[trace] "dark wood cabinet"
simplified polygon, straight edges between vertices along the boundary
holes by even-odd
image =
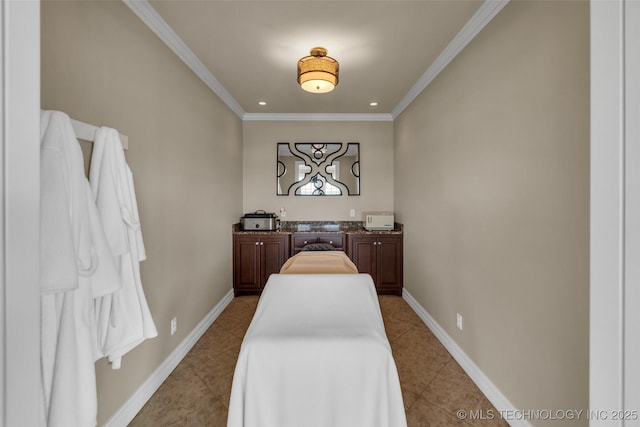
[[[358,230],[341,232],[272,232],[266,231],[261,233],[237,231],[237,226],[233,234],[233,286],[235,295],[260,295],[271,273],[278,273],[288,258],[300,252],[304,246],[313,243],[327,243],[339,250],[345,251],[361,273],[371,274],[379,294],[387,294],[402,295],[403,283],[403,231],[393,233],[383,232],[363,232]]]
[[[403,279],[403,234],[348,234],[347,254],[357,267],[360,273],[368,273],[372,275],[378,294],[389,294],[402,295]]]
[[[336,248],[336,249],[344,251],[345,243],[345,235],[342,233],[292,233],[291,238],[291,255],[294,255],[302,251],[302,248],[308,244],[317,243],[325,243],[330,244]]]
[[[273,273],[278,273],[280,269],[289,256],[289,235],[269,234],[260,235],[252,234],[233,234],[233,265],[234,295],[260,294],[269,276]]]

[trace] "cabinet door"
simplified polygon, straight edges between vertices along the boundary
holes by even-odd
[[[350,235],[348,245],[348,256],[354,263],[360,273],[367,273],[371,275],[376,283],[377,270],[376,265],[377,252],[376,254],[377,245],[373,245],[378,241],[372,236],[362,236]]]
[[[249,294],[259,294],[264,286],[269,276],[273,273],[277,273],[288,257],[289,249],[289,235],[235,235],[233,239],[234,287],[234,295]]]
[[[377,278],[376,285],[379,291],[386,293],[393,293],[401,295],[403,283],[403,269],[402,238],[401,234],[392,236],[380,236],[377,241]]]
[[[261,286],[260,283],[260,250],[258,238],[252,235],[248,236],[234,235],[233,253],[234,273],[234,287],[237,296],[238,291],[244,291],[259,290]]]
[[[260,287],[262,288],[271,274],[279,272],[282,266],[288,257],[289,249],[288,241],[288,236],[265,236],[260,239],[261,260],[260,261]]]
[[[349,235],[348,244],[348,255],[357,267],[360,273],[367,273],[371,275],[374,281],[378,293],[385,294],[391,294],[402,295],[403,273],[402,235],[392,235],[370,234],[368,235]]]

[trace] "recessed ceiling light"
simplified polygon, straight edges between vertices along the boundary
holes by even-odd
[[[369,105],[373,107],[378,106],[378,102],[373,101],[375,102],[370,102]]]
[[[260,101],[257,103],[261,106],[265,106],[268,104],[264,101]]]

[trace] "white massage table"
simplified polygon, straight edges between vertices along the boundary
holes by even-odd
[[[266,284],[253,319],[243,341],[234,375],[229,408],[228,427],[406,427],[406,419],[397,371],[385,331],[374,284],[369,274],[273,274]]]

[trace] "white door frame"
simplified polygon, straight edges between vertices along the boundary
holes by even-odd
[[[640,426],[640,353],[640,190],[640,0],[591,0],[591,210],[590,311],[590,403],[591,415],[590,426]],[[633,411],[629,420],[613,419],[615,410]]]
[[[625,277],[624,359],[624,408],[638,411],[637,416],[640,418],[640,1],[634,0],[625,2],[625,144],[626,148],[625,159]],[[626,424],[640,426],[640,419],[635,422]]]
[[[0,185],[0,273],[2,280],[0,291],[0,402],[0,424],[7,427],[38,426],[41,412],[40,386],[39,300],[39,157],[40,61],[40,1],[0,0],[0,53],[2,57],[0,68],[1,85],[0,126],[0,158],[1,162]]]

